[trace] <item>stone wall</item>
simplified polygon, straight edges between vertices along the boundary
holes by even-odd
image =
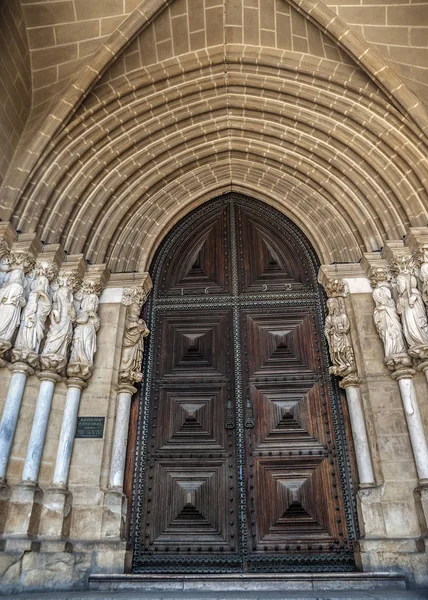
[[[0,5],[0,139],[0,188],[13,159],[20,137],[24,129],[31,106],[31,80],[30,61],[26,28],[22,13],[20,0],[1,0]]]

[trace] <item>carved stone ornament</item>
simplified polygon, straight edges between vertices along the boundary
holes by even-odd
[[[50,325],[45,344],[40,359],[41,369],[53,371],[61,375],[66,367],[70,345],[73,337],[73,325],[76,320],[76,314],[73,302],[73,292],[81,281],[76,271],[71,271],[61,270],[53,286],[55,290],[53,298],[53,305],[50,317]]]
[[[324,286],[324,288],[329,298],[338,297],[345,297],[349,295],[349,287],[347,282],[343,279],[328,279]]]
[[[100,320],[97,314],[99,302],[97,294],[93,292],[87,293],[89,289],[95,289],[95,286],[86,286],[86,293],[83,297],[80,307],[77,313],[76,322],[71,349],[71,354],[67,370],[68,377],[76,377],[85,380],[89,379],[93,370],[93,359],[97,348],[96,339],[97,332],[100,326]]]
[[[122,301],[122,305],[129,306],[135,303],[138,305],[140,311],[147,298],[145,291],[139,287],[133,288],[126,288],[123,290]]]
[[[22,314],[20,326],[14,349],[12,351],[12,362],[25,362],[35,369],[38,365],[38,354],[40,346],[45,334],[45,325],[52,306],[50,294],[50,284],[46,272],[42,269],[38,269],[38,273],[32,283],[30,289],[30,293],[26,304]]]
[[[412,360],[407,353],[406,346],[400,321],[392,295],[389,286],[384,279],[382,283],[377,285],[373,292],[373,298],[375,302],[374,317],[375,326],[382,341],[384,346],[385,357],[384,361],[389,370],[394,371],[411,368],[412,364]]]
[[[16,250],[12,249],[9,254],[8,259],[9,267],[9,271],[16,269],[20,269],[26,274],[34,268],[36,260],[33,254],[27,250]]]
[[[325,324],[325,335],[328,342],[331,358],[333,365],[330,369],[330,373],[341,377],[348,378],[347,385],[353,385],[349,382],[354,381],[354,385],[359,383],[352,344],[349,333],[350,329],[350,324],[347,316],[343,298],[341,297],[332,297],[327,300],[328,314]]]
[[[369,273],[369,277],[372,288],[376,288],[377,285],[391,282],[392,278],[392,274],[389,268],[385,266],[378,266],[374,267],[371,267]]]
[[[139,301],[130,303],[127,307],[125,327],[119,376],[120,383],[128,383],[132,384],[142,381],[142,376],[141,368],[144,350],[144,338],[149,335],[149,331],[144,320],[140,319],[139,316],[141,309],[141,302],[142,294],[138,296]],[[133,295],[134,299],[137,295]]]

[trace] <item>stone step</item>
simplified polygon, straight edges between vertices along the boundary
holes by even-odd
[[[93,591],[114,592],[191,592],[203,593],[262,592],[301,592],[346,591],[407,590],[407,579],[401,574],[393,572],[382,572],[361,573],[354,573],[311,573],[233,574],[145,574],[91,575],[89,579],[89,589]]]

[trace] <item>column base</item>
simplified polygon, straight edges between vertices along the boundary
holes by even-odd
[[[127,514],[127,496],[120,490],[107,490],[104,495],[103,511],[101,533],[102,539],[119,540],[124,539],[124,531]]]
[[[0,478],[0,534],[3,533],[5,526],[7,515],[9,502],[11,491],[10,487],[7,483],[6,479]]]
[[[422,534],[424,537],[428,537],[428,480],[420,480],[419,484],[414,490],[414,495],[417,513],[419,522],[421,529]]]
[[[42,507],[43,491],[34,483],[26,483],[22,482],[12,489],[4,532],[6,537],[12,536],[21,537],[32,536],[37,535]]]
[[[72,503],[72,496],[68,489],[64,488],[48,488],[44,494],[43,502],[40,519],[39,532],[39,537],[58,538],[67,537],[69,533],[71,512],[70,511]]]
[[[377,538],[386,536],[386,532],[384,520],[383,511],[381,500],[382,486],[375,483],[371,484],[361,484],[357,496],[357,504],[358,518],[361,530],[361,538]]]
[[[357,565],[360,569],[367,572],[374,571],[395,571],[406,575],[411,586],[427,588],[428,584],[428,554],[424,539],[418,538],[405,538],[399,539],[395,538],[383,539],[362,539],[357,541],[354,546]]]

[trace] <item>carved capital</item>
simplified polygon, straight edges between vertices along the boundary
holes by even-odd
[[[9,254],[8,259],[8,270],[21,269],[25,273],[27,273],[33,269],[35,265],[36,261],[34,255],[30,250],[26,249],[14,249],[13,247]]]
[[[147,299],[147,295],[145,291],[142,287],[136,287],[134,288],[124,288],[122,298],[122,304],[128,307],[132,304],[138,304],[140,311]]]
[[[130,394],[131,396],[135,394],[137,392],[137,388],[136,388],[128,383],[120,383],[118,387],[117,393],[119,394],[124,393]]]
[[[344,377],[339,383],[339,387],[343,388],[341,389],[345,389],[348,387],[358,387],[363,383],[363,379],[359,378],[357,373],[356,372],[352,372]]]
[[[1,261],[6,260],[9,258],[9,254],[10,252],[9,247],[7,243],[4,239],[0,239],[0,259]]]
[[[63,375],[64,370],[66,366],[67,360],[63,355],[54,353],[48,354],[44,354],[42,353],[39,358],[40,360],[40,366],[42,370],[54,372],[59,375]]]
[[[38,369],[39,365],[39,357],[37,353],[27,348],[19,347],[15,347],[11,352],[11,357],[12,363],[23,362],[30,366],[34,370]]]
[[[323,285],[327,295],[329,298],[336,297],[345,297],[349,295],[349,287],[347,282],[343,279],[327,279]]]
[[[393,277],[389,266],[385,265],[386,266],[374,266],[370,267],[368,277],[369,275],[370,282],[372,287],[375,288],[380,285],[389,285]]]

